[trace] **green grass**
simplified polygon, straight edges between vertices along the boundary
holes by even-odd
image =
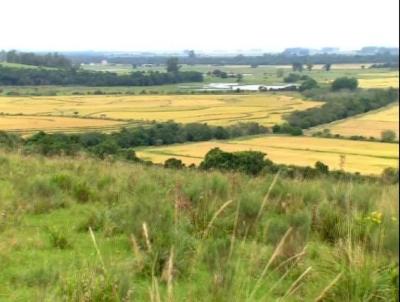
[[[398,186],[392,185],[334,182],[327,180],[305,181],[280,179],[270,175],[254,178],[238,174],[204,173],[192,170],[175,171],[157,167],[93,160],[89,158],[48,158],[2,153],[0,158],[0,301],[313,301],[322,294],[321,301],[396,301],[398,280]]]

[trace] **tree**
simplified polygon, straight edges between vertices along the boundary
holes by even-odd
[[[336,79],[332,82],[331,88],[333,91],[337,91],[342,89],[346,89],[353,90],[357,89],[358,85],[358,80],[355,78],[345,77],[341,77]]]
[[[238,75],[237,73],[237,81],[238,83],[242,81],[243,77],[243,75],[239,73]]]
[[[303,70],[303,64],[299,62],[296,62],[292,64],[292,69],[293,71],[297,71],[302,72]]]
[[[395,132],[392,130],[384,130],[383,132],[382,130],[381,136],[381,140],[384,142],[393,142],[396,138],[397,137],[396,132]]]
[[[189,50],[187,53],[189,58],[193,59],[196,58],[196,55],[194,50]]]
[[[332,64],[330,63],[326,63],[325,65],[324,63],[323,69],[326,71],[330,71],[331,69]]]
[[[166,63],[167,67],[167,72],[176,73],[179,71],[180,66],[178,64],[179,61],[178,58],[174,57],[170,57],[172,58],[167,59]]]
[[[303,82],[299,88],[300,91],[303,91],[315,88],[318,88],[319,86],[316,80],[309,78]]]
[[[310,63],[305,66],[307,66],[307,70],[309,71],[313,71],[312,70],[314,66],[314,65]]]

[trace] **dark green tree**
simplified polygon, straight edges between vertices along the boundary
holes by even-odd
[[[330,71],[331,69],[332,64],[330,63],[326,63],[325,65],[324,63],[323,69],[326,71]]]
[[[166,63],[167,67],[167,72],[173,73],[177,73],[179,71],[180,67],[178,64],[179,62],[178,58],[174,57],[170,57],[172,58],[167,59]]]
[[[292,69],[293,71],[297,71],[302,72],[303,70],[303,64],[299,62],[296,62],[292,64]]]

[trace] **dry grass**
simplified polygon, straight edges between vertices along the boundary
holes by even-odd
[[[178,122],[205,122],[216,125],[226,125],[235,123],[239,121],[256,121],[264,125],[272,125],[281,121],[283,114],[297,110],[303,110],[317,106],[322,103],[302,100],[295,94],[286,95],[278,94],[271,94],[267,95],[178,95],[170,96],[166,95],[124,96],[65,96],[43,97],[0,97],[0,112],[11,114],[38,115],[72,116],[76,113],[82,117],[89,117],[131,120],[154,120],[161,121],[174,120]]]
[[[162,163],[168,158],[175,157],[180,159],[187,164],[199,164],[207,152],[212,148],[217,147],[230,152],[248,150],[261,151],[266,153],[271,160],[277,163],[298,165],[303,166],[314,165],[316,161],[321,161],[329,165],[331,169],[340,169],[340,155],[345,155],[344,170],[352,172],[359,172],[365,174],[379,174],[384,168],[397,165],[399,148],[398,144],[389,144],[370,142],[304,137],[263,136],[263,137],[250,138],[245,140],[215,141],[169,146],[170,147],[156,147],[143,149],[137,152],[139,157],[151,160],[155,162]]]
[[[361,115],[325,125],[314,128],[312,132],[324,129],[330,129],[332,134],[339,134],[345,136],[361,135],[367,137],[371,137],[380,138],[382,131],[387,130],[394,130],[399,137],[399,103]]]

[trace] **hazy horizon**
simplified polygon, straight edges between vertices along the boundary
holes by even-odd
[[[328,6],[324,1],[312,0],[295,1],[291,0],[270,1],[254,0],[243,2],[222,0],[218,1],[175,0],[165,1],[149,0],[145,2],[135,2],[124,0],[81,1],[73,0],[61,0],[56,2],[48,0],[13,0],[2,4],[3,15],[0,20],[0,27],[4,29],[0,42],[0,49],[14,49],[32,51],[75,51],[168,52],[192,49],[202,52],[225,51],[250,51],[256,49],[266,52],[279,52],[286,48],[299,47],[318,49],[325,47],[336,47],[343,51],[355,50],[366,46],[399,47],[399,0],[364,1],[338,0]]]

